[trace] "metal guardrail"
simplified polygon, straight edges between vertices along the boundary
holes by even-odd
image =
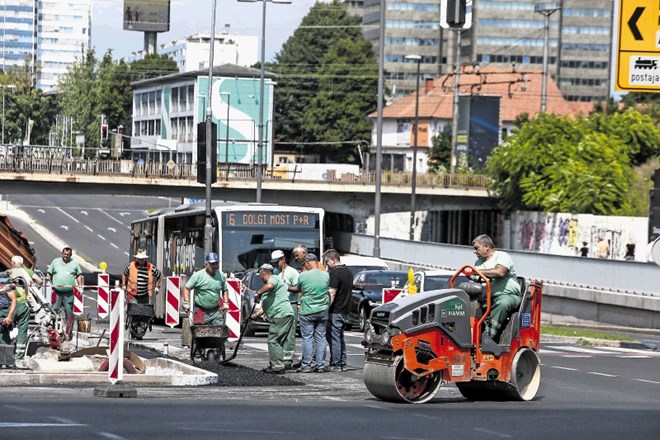
[[[169,167],[167,163],[155,162],[137,162],[126,160],[81,159],[4,156],[0,156],[0,173],[29,174],[55,174],[75,176],[81,175],[116,176],[196,180],[196,165],[176,163]],[[338,184],[352,184],[375,185],[376,175],[374,171],[363,171],[358,174],[345,173],[341,174],[328,173],[327,180],[302,179],[299,175],[301,171],[284,171],[274,168],[265,168],[264,181],[319,182]],[[486,188],[489,181],[488,176],[475,174],[417,174],[416,186],[446,188]],[[218,181],[227,181],[231,179],[246,180],[256,180],[256,167],[250,165],[218,164]],[[412,181],[411,173],[386,171],[381,174],[381,184],[387,186],[410,186]]]

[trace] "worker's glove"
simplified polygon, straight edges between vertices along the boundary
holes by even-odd
[[[190,305],[189,301],[184,301],[186,300],[182,301],[182,311],[185,313],[183,314],[188,314],[190,311]]]
[[[254,303],[257,304],[259,304],[261,301],[261,296],[259,295],[255,295],[254,299]]]

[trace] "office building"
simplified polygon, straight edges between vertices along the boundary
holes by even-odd
[[[550,74],[567,100],[575,101],[604,101],[609,97],[612,39],[613,0],[565,0],[553,2],[542,2],[538,0],[473,0],[472,28],[462,34],[461,63],[479,63],[484,66],[510,67],[514,64],[522,69],[543,67],[544,15],[536,9],[545,7],[550,19],[548,61]],[[434,77],[451,71],[455,58],[455,31],[438,28],[440,0],[387,0],[385,39],[385,63],[386,81],[395,96],[400,96],[415,90],[416,64],[405,60],[406,54],[422,55],[420,69],[423,77]],[[350,11],[362,17],[365,37],[373,42],[377,54],[379,43],[380,0],[345,1]]]
[[[0,11],[3,26],[2,37],[2,65],[3,71],[22,66],[27,62],[32,67],[35,74],[35,86],[45,91],[55,88],[59,79],[76,60],[80,60],[91,45],[91,0],[67,0],[64,8],[62,0],[5,0]]]

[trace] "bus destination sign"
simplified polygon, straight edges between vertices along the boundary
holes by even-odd
[[[311,229],[318,228],[319,217],[318,214],[312,213],[283,212],[263,211],[234,211],[234,212],[224,212],[224,226],[231,227],[255,227],[286,228],[307,228]]]

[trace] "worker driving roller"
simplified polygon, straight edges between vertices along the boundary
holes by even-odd
[[[472,243],[477,260],[475,266],[482,274],[490,279],[491,291],[491,303],[490,320],[487,326],[488,335],[496,341],[508,316],[521,305],[521,289],[516,276],[511,258],[506,252],[496,250],[493,241],[488,235],[482,234],[475,238]],[[482,309],[486,306],[484,302]]]

